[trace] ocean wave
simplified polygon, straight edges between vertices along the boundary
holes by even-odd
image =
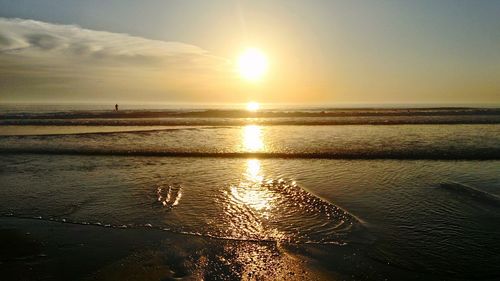
[[[312,152],[220,152],[186,151],[151,150],[87,149],[63,148],[36,148],[23,147],[19,148],[0,148],[0,154],[30,154],[53,155],[77,155],[100,156],[136,156],[177,157],[212,158],[247,158],[270,159],[280,158],[283,159],[357,159],[362,160],[383,159],[406,160],[500,160],[500,149],[473,149],[467,150],[445,149],[440,149],[430,150],[424,149],[400,151],[384,150],[359,150]]]
[[[75,126],[180,126],[189,125],[193,126],[244,125],[251,123],[263,125],[361,125],[365,124],[380,125],[405,124],[500,124],[500,109],[496,108],[427,108],[385,109],[369,108],[361,109],[339,109],[325,108],[323,109],[295,110],[263,110],[256,112],[251,112],[244,110],[225,110],[221,109],[197,110],[126,110],[117,112],[111,111],[89,111],[33,112],[8,113],[0,114],[0,125],[34,125]]]
[[[471,115],[500,115],[500,108],[478,108],[456,107],[445,107],[443,108],[339,108],[288,109],[265,109],[255,112],[250,112],[246,110],[236,109],[196,109],[174,110],[123,110],[119,111],[99,110],[94,111],[90,110],[47,112],[26,112],[8,113],[0,114],[0,119],[81,119],[104,118],[185,118],[193,117],[198,118],[247,118],[251,117],[264,118],[289,117],[335,117],[358,116],[448,116]]]
[[[239,118],[206,117],[202,118],[193,117],[177,118],[172,117],[166,118],[85,118],[81,119],[77,118],[44,119],[32,118],[4,118],[0,117],[0,126],[225,126],[260,125],[307,125],[311,126],[326,125],[394,125],[413,124],[417,125],[428,124],[500,124],[500,115],[435,115],[409,116],[375,115],[373,116],[321,116],[299,117],[273,117],[251,116]]]
[[[461,183],[450,181],[440,183],[440,187],[453,192],[464,195],[477,200],[483,202],[497,206],[500,206],[500,197],[483,190],[478,189],[478,188]]]

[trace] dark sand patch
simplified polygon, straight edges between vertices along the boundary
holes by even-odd
[[[300,255],[290,252],[273,242],[250,242],[214,239],[198,236],[176,234],[152,229],[116,229],[96,226],[62,223],[30,219],[8,218],[0,218],[1,258],[0,269],[1,279],[6,281],[15,280],[201,280],[335,280],[333,273],[315,267],[312,261]]]

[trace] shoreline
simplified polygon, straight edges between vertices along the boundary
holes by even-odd
[[[341,275],[320,268],[306,257],[288,250],[273,242],[237,241],[225,240],[171,233],[153,229],[123,229],[65,223],[23,218],[7,217],[0,217],[0,240],[2,245],[0,255],[0,270],[3,280],[39,280],[43,279],[58,280],[166,280],[182,279],[191,280],[220,278],[230,280],[235,278],[252,279],[262,277],[291,280],[337,280]]]

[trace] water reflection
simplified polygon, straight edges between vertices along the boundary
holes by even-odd
[[[165,186],[159,186],[157,189],[157,201],[161,203],[163,207],[167,207],[171,209],[172,208],[178,205],[180,200],[181,200],[182,194],[182,187],[179,185],[167,185]]]
[[[243,127],[242,135],[243,143],[243,148],[248,152],[253,152],[260,151],[264,149],[264,144],[262,136],[262,130],[261,126],[253,125],[248,125]]]
[[[237,186],[231,186],[231,195],[238,203],[243,204],[257,211],[261,211],[263,215],[268,213],[266,211],[271,210],[272,204],[272,196],[262,184],[263,178],[264,178],[261,172],[261,167],[260,160],[256,159],[249,159],[246,163],[246,170],[244,176],[244,180]]]
[[[351,217],[341,209],[332,204],[316,197],[297,185],[295,181],[291,181],[281,178],[274,179],[266,175],[260,159],[247,159],[243,164],[239,182],[229,186],[223,193],[223,218],[214,224],[219,225],[224,220],[223,232],[228,236],[245,239],[284,241],[296,241],[337,243],[342,244],[341,237],[349,233],[352,225]],[[242,140],[241,147],[248,152],[265,150],[260,126],[250,125],[242,128]]]
[[[261,183],[263,179],[263,177],[261,173],[261,165],[260,160],[256,159],[251,159],[247,160],[247,165],[246,172],[245,176],[248,181],[255,183]]]

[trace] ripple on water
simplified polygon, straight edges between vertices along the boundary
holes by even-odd
[[[161,185],[157,187],[157,202],[161,204],[162,207],[168,208],[170,209],[178,205],[181,199],[182,195],[182,186],[178,184],[173,184],[175,185]]]
[[[237,185],[230,186],[222,194],[218,201],[223,209],[220,216],[214,219],[213,224],[217,225],[221,235],[239,239],[271,240],[276,241],[320,243],[334,243],[343,244],[347,242],[347,236],[351,231],[354,225],[359,224],[354,217],[342,209],[315,196],[298,186],[296,182],[282,179],[275,180],[271,179],[259,179],[254,181],[244,181]]]

